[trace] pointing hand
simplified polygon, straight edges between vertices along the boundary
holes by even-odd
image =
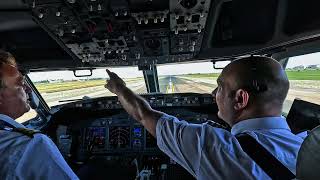
[[[125,83],[118,75],[113,72],[112,72],[107,69],[106,70],[106,71],[108,74],[110,78],[111,79],[106,80],[105,88],[106,88],[111,92],[116,94],[120,92],[120,90],[124,88],[125,86],[126,88],[126,84]]]

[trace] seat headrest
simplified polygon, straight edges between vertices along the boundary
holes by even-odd
[[[297,168],[296,166],[297,171],[296,176],[297,174],[297,179],[320,179],[320,126],[314,128],[306,138],[302,144],[298,154],[297,163]]]

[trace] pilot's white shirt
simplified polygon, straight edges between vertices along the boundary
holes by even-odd
[[[39,133],[34,135],[34,137],[32,138],[17,132],[13,132],[4,130],[0,130],[0,175],[1,179],[11,180],[16,179],[35,180],[39,179],[44,180],[55,180],[78,179],[78,178],[71,169],[66,162],[59,151],[55,144],[45,135]],[[0,119],[18,128],[25,128],[23,125],[15,121],[11,118],[5,115],[0,114]]]
[[[296,160],[298,152],[304,138],[294,135],[291,131],[284,117],[271,117],[252,119],[239,122],[233,126],[231,132],[218,128],[213,127],[208,124],[190,124],[185,121],[180,121],[175,117],[167,115],[163,115],[157,122],[156,134],[158,147],[171,158],[189,171],[192,175],[198,179],[271,179],[243,150],[234,135],[241,133],[246,133],[253,137],[265,148],[294,174],[296,173]]]

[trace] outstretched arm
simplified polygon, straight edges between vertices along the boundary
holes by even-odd
[[[202,148],[204,138],[201,137],[204,133],[203,129],[205,129],[202,125],[194,124],[190,124],[185,121],[179,121],[177,118],[155,110],[151,108],[147,101],[145,101],[142,97],[137,95],[128,88],[123,80],[114,73],[107,70],[110,78],[105,86],[109,90],[117,95],[119,100],[126,111],[144,126],[157,140],[157,144],[160,149],[170,157],[181,165],[191,173],[195,177],[197,177],[197,172],[199,171]]]
[[[142,98],[141,96],[137,95],[127,87],[126,86],[125,82],[116,74],[108,70],[106,70],[110,78],[107,82],[105,86],[109,91],[116,94],[123,107],[127,112],[130,115],[139,122],[155,137],[156,137],[156,127],[158,119],[165,113],[163,113],[155,110],[151,108],[147,101]]]

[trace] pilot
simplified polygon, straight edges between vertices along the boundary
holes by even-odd
[[[18,71],[16,62],[14,57],[9,53],[1,50],[0,53],[0,155],[0,175],[1,179],[33,179],[78,179],[66,162],[53,142],[46,136],[33,130],[29,130],[23,125],[14,120],[30,110],[27,94],[32,91],[25,81],[24,76]]]
[[[289,81],[283,68],[277,61],[269,57],[257,56],[251,56],[234,60],[224,68],[217,80],[218,86],[212,93],[218,107],[218,116],[231,126],[231,132],[205,124],[193,124],[182,121],[175,117],[153,109],[144,99],[127,88],[125,82],[114,73],[107,70],[109,77],[105,86],[109,90],[117,95],[119,100],[126,111],[145,127],[157,140],[158,147],[172,159],[181,165],[197,179],[293,179],[296,172],[296,158],[303,139],[293,134],[288,126],[285,118],[281,116],[283,103],[287,95],[289,87]]]

